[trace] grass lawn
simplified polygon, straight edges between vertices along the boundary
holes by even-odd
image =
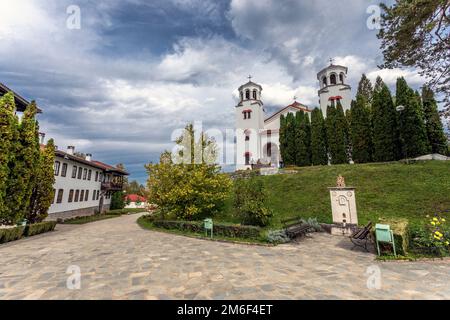
[[[392,163],[383,163],[344,165],[322,166],[298,168],[299,172],[295,174],[286,174],[270,176],[260,176],[268,192],[268,203],[274,214],[269,229],[281,227],[281,220],[292,217],[315,217],[322,223],[332,223],[330,199],[328,187],[334,187],[339,174],[345,177],[346,185],[356,187],[356,197],[359,225],[365,224],[370,220],[376,223],[381,218],[403,217],[408,219],[411,225],[423,224],[426,214],[433,214],[436,208],[450,209],[450,161],[427,161],[412,164]],[[230,196],[222,213],[215,216],[214,221],[240,222],[233,216],[232,197]]]

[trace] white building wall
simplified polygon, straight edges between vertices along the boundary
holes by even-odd
[[[101,192],[101,183],[100,179],[103,175],[103,171],[95,167],[88,166],[72,160],[56,157],[55,160],[60,162],[59,174],[55,176],[55,182],[53,188],[55,189],[55,193],[53,202],[49,209],[49,219],[53,214],[77,210],[99,207],[100,200],[103,195],[103,206],[109,205],[112,199]],[[85,198],[87,189],[89,192],[87,201],[82,201],[74,202],[76,190],[79,190],[79,198],[82,190],[84,190],[84,196]],[[64,162],[68,165],[66,175],[65,177],[61,176]],[[59,190],[63,190],[63,195],[61,203],[57,203],[58,195]],[[70,190],[74,190],[72,202],[68,202],[69,198]],[[75,165],[77,168],[76,178],[72,178],[72,173]],[[93,200],[93,193],[99,191],[99,197]],[[82,172],[81,179],[78,179],[78,172],[79,168],[82,168]],[[88,178],[89,170],[91,170],[91,178],[89,181]],[[87,169],[86,179],[84,179],[84,170]],[[96,173],[98,173],[98,180],[96,181]]]

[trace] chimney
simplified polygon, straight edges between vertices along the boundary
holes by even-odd
[[[45,140],[45,133],[41,132],[39,132],[40,142],[40,144],[44,144]]]
[[[66,153],[70,155],[73,155],[74,153],[75,147],[73,146],[68,146],[67,149]]]
[[[87,153],[85,157],[85,160],[88,161],[92,161],[92,154],[88,153]]]

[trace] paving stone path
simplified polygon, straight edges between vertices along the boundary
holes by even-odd
[[[135,222],[139,215],[130,215],[78,226],[58,225],[57,231],[25,239],[0,246],[0,299],[450,299],[450,260],[411,262],[376,262],[373,254],[350,250],[348,239],[324,234],[316,234],[298,243],[273,247],[253,246],[207,241],[145,230],[141,229]],[[81,288],[76,290],[67,289],[67,268],[73,264],[81,269]],[[376,276],[379,269],[381,277],[380,289],[376,289],[377,283],[370,276]]]

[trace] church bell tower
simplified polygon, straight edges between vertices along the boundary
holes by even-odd
[[[344,111],[349,110],[351,105],[351,87],[346,83],[348,67],[333,64],[333,60],[330,58],[330,65],[322,70],[317,74],[317,78],[320,84],[320,88],[318,92],[320,107],[323,113],[324,117],[326,117],[327,106],[332,104],[336,105],[339,100]]]
[[[236,170],[244,170],[251,167],[251,163],[256,163],[261,157],[261,138],[260,133],[264,126],[264,114],[263,103],[261,100],[262,87],[258,84],[251,81],[251,76],[249,76],[249,81],[238,88],[239,94],[239,102],[235,108],[236,138]]]

